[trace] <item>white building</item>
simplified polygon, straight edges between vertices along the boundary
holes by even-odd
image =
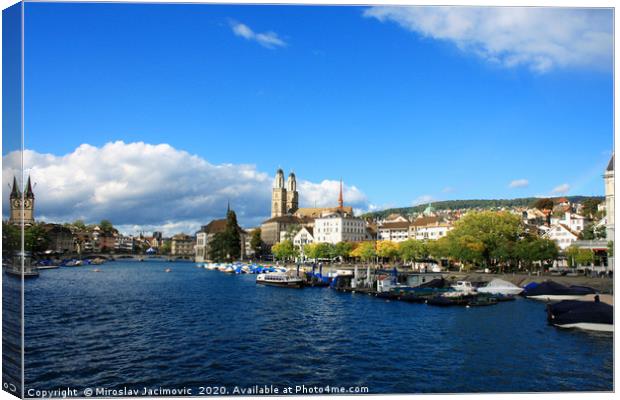
[[[566,211],[562,218],[552,217],[551,220],[551,226],[555,225],[562,224],[566,226],[571,230],[579,233],[583,231],[585,227],[585,223],[586,219],[583,216]]]
[[[558,246],[561,250],[565,250],[566,248],[570,247],[573,242],[577,241],[579,237],[579,233],[571,230],[569,227],[563,224],[557,224],[552,226],[551,226],[543,236],[544,237],[554,241]]]
[[[337,211],[336,212],[326,213],[315,220],[314,225],[313,234],[314,242],[321,243],[330,243],[334,244],[345,241],[348,242],[360,242],[366,240],[367,234],[366,223],[363,219],[355,217],[345,212]]]
[[[383,240],[397,242],[405,241],[409,238],[409,234],[410,222],[406,220],[405,221],[385,222],[378,227],[377,235],[379,240]]]
[[[443,222],[437,217],[432,216],[430,217],[422,217],[415,220],[409,227],[409,238],[419,240],[436,240],[447,235],[448,232],[452,229],[452,225],[447,222]]]
[[[313,228],[304,226],[297,232],[293,239],[293,244],[298,247],[301,248],[307,244],[314,243]]]

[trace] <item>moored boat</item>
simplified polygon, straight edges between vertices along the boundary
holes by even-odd
[[[287,275],[283,273],[263,273],[257,275],[256,282],[258,284],[270,285],[283,287],[296,288],[301,288],[303,285],[303,281],[301,278]]]
[[[572,328],[595,331],[609,332],[613,332],[613,306],[600,301],[599,297],[596,295],[594,301],[565,300],[558,303],[547,305],[547,317],[549,324],[562,328]]]
[[[527,298],[537,300],[550,301],[577,300],[582,298],[585,296],[596,293],[596,291],[590,287],[580,286],[565,286],[553,281],[549,280],[536,285],[529,284],[521,294]]]
[[[477,288],[478,293],[502,294],[503,295],[517,295],[521,293],[524,289],[505,280],[495,278],[497,279],[492,280],[485,286]]]

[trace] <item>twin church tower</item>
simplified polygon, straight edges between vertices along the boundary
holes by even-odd
[[[272,195],[271,217],[277,217],[295,213],[299,207],[299,200],[296,183],[296,178],[293,172],[290,173],[286,182],[286,188],[284,182],[284,173],[282,169],[278,169],[276,175],[273,186]]]

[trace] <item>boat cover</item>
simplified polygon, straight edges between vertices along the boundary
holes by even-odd
[[[516,285],[512,283],[501,279],[496,278],[492,280],[484,287],[491,288],[502,288],[517,289],[521,289]]]
[[[555,325],[559,325],[583,323],[613,324],[613,306],[599,301],[590,302],[590,301],[565,300],[556,304],[548,305],[548,313],[549,321]]]
[[[428,282],[426,282],[417,286],[417,287],[422,288],[443,288],[445,285],[445,280],[442,278],[437,278],[439,279],[434,279]]]
[[[593,294],[597,292],[590,287],[580,286],[572,286],[568,287],[554,281],[548,280],[532,288],[528,287],[531,285],[526,286],[523,295],[526,296],[551,295],[582,295]]]

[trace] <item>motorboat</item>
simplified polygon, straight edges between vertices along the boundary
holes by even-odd
[[[593,331],[608,332],[613,332],[613,306],[600,301],[599,296],[595,296],[594,301],[565,300],[558,303],[547,305],[547,317],[549,324],[562,328],[573,328]]]
[[[290,276],[283,273],[263,273],[257,275],[256,282],[258,284],[270,285],[283,287],[296,288],[301,288],[303,285],[303,281],[301,278],[294,276]]]
[[[474,293],[476,292],[476,288],[474,288],[470,281],[457,281],[457,283],[451,286],[456,292],[467,293]]]
[[[485,286],[477,288],[477,291],[480,293],[499,294],[506,295],[517,295],[521,293],[524,289],[515,285],[510,282],[497,278],[492,280]]]
[[[565,286],[553,281],[549,280],[542,283],[534,285],[530,284],[526,286],[521,294],[527,298],[531,299],[547,301],[577,300],[582,298],[587,295],[594,294],[597,292],[592,288],[583,286]]]

